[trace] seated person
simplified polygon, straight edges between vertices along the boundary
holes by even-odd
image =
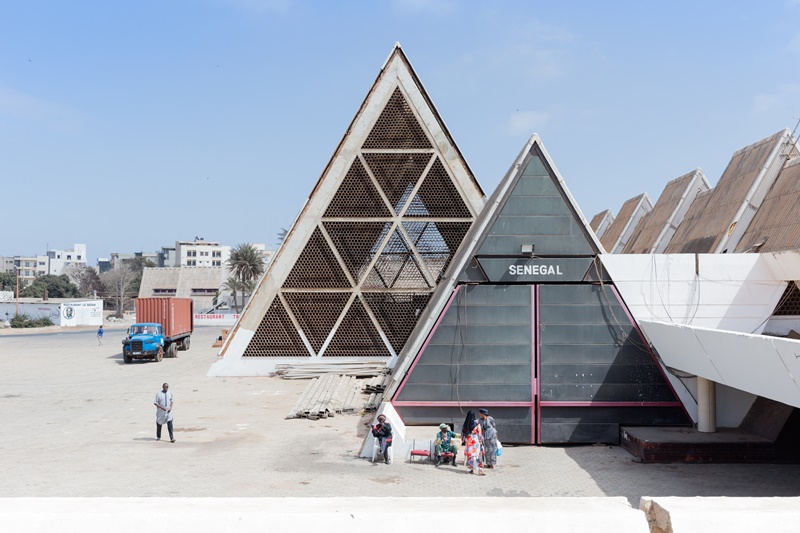
[[[388,449],[392,444],[392,428],[390,423],[388,422],[385,414],[380,414],[377,418],[377,424],[372,427],[372,434],[378,441],[380,449],[380,454],[383,456],[385,464],[390,464],[389,453]]]
[[[435,448],[436,462],[435,466],[439,466],[441,463],[441,453],[453,453],[452,465],[457,467],[456,459],[458,448],[455,439],[459,438],[459,435],[451,431],[449,425],[442,423],[439,427],[440,430],[437,434],[435,440]]]

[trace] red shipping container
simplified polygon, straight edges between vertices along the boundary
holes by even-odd
[[[151,298],[136,298],[136,323],[158,323],[163,326],[165,337],[172,338],[192,333],[193,329],[193,300],[186,298],[167,298],[155,297]]]

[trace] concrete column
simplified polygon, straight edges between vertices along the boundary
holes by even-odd
[[[716,386],[715,382],[697,376],[697,386],[698,394],[697,398],[698,406],[698,421],[697,425],[698,431],[711,433],[716,431]]]

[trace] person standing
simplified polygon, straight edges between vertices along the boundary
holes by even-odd
[[[482,469],[483,463],[483,439],[480,421],[474,418],[471,423],[472,428],[468,434],[462,436],[465,442],[465,457],[469,470],[468,474],[486,475]]]
[[[175,442],[173,430],[173,414],[172,410],[174,405],[173,394],[168,391],[169,387],[168,383],[164,383],[161,390],[156,395],[154,404],[157,409],[157,416],[156,420],[157,428],[156,433],[157,441],[161,441],[161,435],[162,427],[165,423],[167,425],[171,443]]]
[[[391,447],[392,441],[392,429],[391,425],[387,420],[385,414],[380,414],[377,418],[377,424],[372,427],[372,434],[378,441],[381,455],[384,457],[385,464],[390,464],[389,453],[389,447]]]
[[[98,346],[99,345],[103,345],[103,338],[104,332],[102,324],[101,324],[97,331]]]
[[[490,416],[486,408],[479,409],[481,429],[482,429],[486,468],[493,469],[497,461],[497,437],[496,424],[494,418]]]

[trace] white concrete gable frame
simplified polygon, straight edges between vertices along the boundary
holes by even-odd
[[[470,224],[486,202],[484,194],[398,43],[396,43],[378,76],[329,162],[293,223],[283,243],[259,283],[255,292],[219,353],[220,358],[209,371],[210,376],[243,376],[266,375],[273,371],[276,364],[318,361],[331,342],[344,317],[360,298],[360,283],[349,272],[331,237],[322,226],[322,218],[350,169],[358,161],[364,161],[364,144],[393,94],[399,89],[432,147],[417,152],[430,152],[432,156],[424,172],[428,172],[435,160],[439,160],[473,218],[463,219]],[[308,357],[294,355],[285,357],[243,357],[274,300],[286,305],[281,289],[316,230],[324,239],[353,287],[343,311],[321,348],[315,349],[291,312],[287,313],[308,351]],[[386,246],[395,231],[408,241],[408,236],[400,221],[407,207],[392,217],[393,228],[380,244],[381,249]],[[378,326],[378,321],[368,306],[363,306],[376,327],[391,356],[387,362],[394,365],[396,353],[386,335]],[[368,165],[364,165],[378,193],[388,208],[391,204]],[[416,194],[425,178],[423,173],[410,195]],[[421,273],[433,286],[438,281],[425,271]],[[401,149],[373,150],[386,153],[406,153]],[[417,260],[421,257],[417,249],[411,249]],[[376,253],[369,268],[379,259]]]

